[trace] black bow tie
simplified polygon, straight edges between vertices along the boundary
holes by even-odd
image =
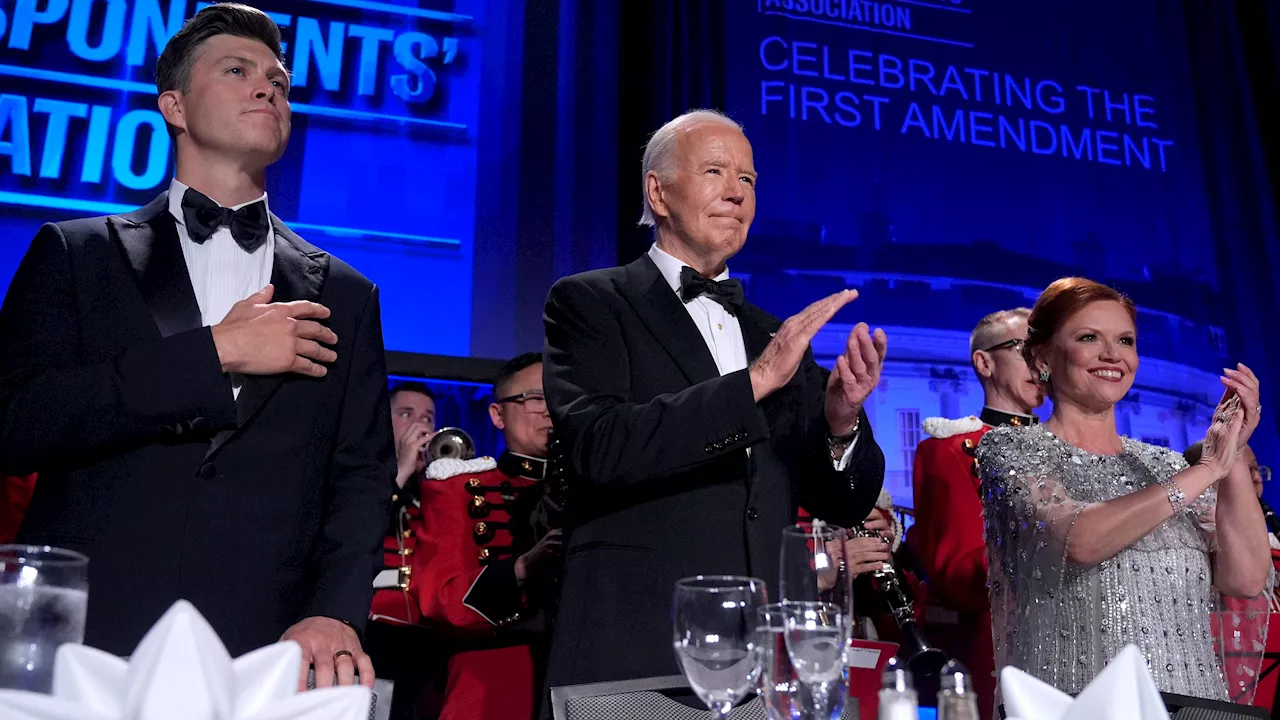
[[[236,242],[248,253],[253,253],[266,242],[270,224],[265,202],[258,201],[235,210],[222,207],[214,201],[196,190],[187,188],[182,201],[182,211],[187,232],[193,243],[202,244],[221,226],[227,226]]]
[[[722,305],[730,314],[734,314],[743,307],[745,301],[744,292],[740,281],[736,279],[717,281],[706,278],[688,266],[684,266],[681,271],[680,278],[681,283],[680,290],[682,300],[687,303],[704,294],[710,299]]]

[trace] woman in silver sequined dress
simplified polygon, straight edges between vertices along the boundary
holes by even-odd
[[[1011,664],[1070,694],[1081,691],[1126,644],[1141,648],[1157,686],[1164,691],[1207,698],[1240,700],[1250,689],[1265,638],[1267,602],[1260,597],[1270,581],[1271,564],[1264,520],[1246,467],[1236,458],[1259,420],[1259,381],[1245,365],[1224,373],[1225,392],[1206,435],[1204,457],[1192,468],[1177,453],[1118,435],[1114,407],[1132,387],[1138,363],[1135,307],[1132,301],[1108,287],[1080,278],[1063,278],[1044,291],[1032,311],[1023,355],[1053,401],[1052,418],[1038,426],[997,428],[984,436],[977,453],[983,485],[997,669]],[[1228,612],[1221,603],[1222,597],[1257,598],[1257,611]],[[1219,621],[1231,628],[1226,648],[1217,642]]]

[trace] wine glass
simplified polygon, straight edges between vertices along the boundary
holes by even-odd
[[[845,650],[849,640],[850,618],[839,606],[831,603],[809,602],[785,602],[780,605],[784,623],[783,637],[787,655],[796,676],[803,686],[800,707],[802,717],[826,720],[840,715],[847,695],[849,678]]]
[[[848,533],[845,529],[816,521],[811,526],[793,525],[783,529],[780,556],[779,578],[780,600],[784,602],[818,602],[835,604],[852,623],[853,611],[852,582],[845,550]]]
[[[789,720],[800,717],[807,700],[800,696],[804,688],[792,665],[785,643],[787,612],[783,603],[773,603],[761,607],[757,612],[757,630],[761,661],[760,688],[760,697],[769,720]]]
[[[736,704],[754,689],[760,673],[758,637],[756,630],[757,610],[767,603],[765,583],[755,578],[732,576],[698,576],[679,580],[675,586],[673,604],[673,645],[684,675],[699,698],[707,704],[715,720],[722,720]]]

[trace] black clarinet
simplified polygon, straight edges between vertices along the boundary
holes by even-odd
[[[551,523],[554,527],[563,528],[566,520],[566,509],[568,477],[568,461],[564,444],[553,426],[548,432],[548,449],[547,464],[544,479],[544,502],[548,509]]]
[[[913,603],[903,586],[894,566],[886,561],[880,569],[869,573],[870,586],[884,601],[898,625],[902,636],[898,655],[916,675],[936,675],[949,659],[946,653],[935,647],[930,646],[916,620]],[[878,533],[866,530],[863,526],[858,525],[850,529],[851,537],[880,538]]]

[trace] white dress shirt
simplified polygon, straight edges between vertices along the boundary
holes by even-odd
[[[703,295],[683,304],[703,338],[713,358],[721,376],[745,369],[748,365],[745,343],[738,319],[719,303]],[[686,264],[653,244],[650,249],[648,255],[673,291],[680,297],[680,273]],[[840,460],[834,463],[837,470],[843,470],[849,461],[856,441],[851,443]],[[727,268],[712,280],[719,282],[730,278]]]
[[[738,319],[719,303],[703,295],[683,304],[693,320],[709,349],[721,376],[745,369],[748,365],[745,344]],[[680,296],[680,276],[684,263],[662,250],[655,243],[649,251],[649,256],[674,292]],[[712,280],[719,282],[730,278],[727,269]]]
[[[273,229],[269,228],[266,241],[252,253],[247,253],[234,239],[228,226],[219,227],[203,244],[194,243],[188,234],[182,209],[182,200],[188,187],[174,178],[169,189],[169,211],[175,220],[185,262],[204,326],[213,326],[222,321],[234,304],[260,290],[270,282],[273,267],[275,238]],[[242,377],[232,374],[233,396],[238,398]],[[261,198],[231,207],[235,210],[258,201],[268,202],[265,192]]]

